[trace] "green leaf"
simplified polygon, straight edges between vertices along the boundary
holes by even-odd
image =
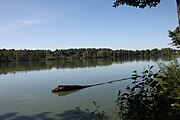
[[[165,87],[168,88],[169,86],[170,85],[163,83],[165,84],[161,84]]]
[[[128,93],[124,93],[124,94],[121,95],[123,96],[129,96],[129,94]]]
[[[148,70],[146,70],[142,72],[143,74],[148,73]]]
[[[152,76],[155,78],[159,75],[157,73]]]
[[[151,87],[155,87],[158,83],[158,81],[153,81],[150,85]]]
[[[159,78],[162,79],[164,77],[161,75],[160,75],[155,78]]]
[[[151,66],[150,69],[151,69],[155,66]]]

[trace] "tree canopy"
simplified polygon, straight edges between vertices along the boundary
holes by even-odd
[[[115,7],[115,8],[119,6],[120,5],[129,5],[130,6],[142,8],[148,7],[152,8],[150,7],[156,7],[160,2],[160,0],[116,0],[114,3],[113,7]]]
[[[172,42],[171,44],[175,46],[177,46],[177,48],[180,48],[180,29],[177,27],[174,31],[170,31],[169,29],[169,37],[171,38]]]
[[[27,61],[39,61],[39,60],[43,61],[47,60],[64,59],[75,59],[94,58],[112,58],[117,59],[121,58],[121,59],[140,58],[156,58],[160,56],[165,56],[178,55],[180,52],[180,51],[169,48],[164,48],[159,50],[155,48],[156,49],[148,50],[150,49],[144,50],[125,50],[119,49],[121,50],[115,50],[104,48],[98,48],[100,49],[94,48],[83,48],[79,49],[56,49],[55,51],[47,50],[13,50],[15,49],[8,50],[4,49],[0,49],[0,62],[8,62]]]

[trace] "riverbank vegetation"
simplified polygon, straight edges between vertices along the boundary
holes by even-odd
[[[180,50],[177,50],[169,48],[157,49],[157,48],[150,50],[149,49],[145,50],[125,50],[119,49],[121,50],[115,50],[104,48],[98,48],[100,49],[92,48],[82,48],[78,49],[58,49],[54,51],[48,50],[20,50],[8,49],[10,50],[4,49],[0,49],[0,62],[8,62],[27,61],[31,61],[46,60],[65,59],[75,59],[94,58],[121,58],[125,59],[126,58],[128,59],[136,57],[142,58],[159,57],[176,55],[180,55]]]
[[[160,63],[159,65],[160,71],[155,73],[153,71],[154,66],[150,66],[141,73],[139,75],[139,72],[135,70],[132,75],[132,84],[127,86],[126,91],[127,89],[127,91],[123,93],[119,90],[117,99],[115,103],[117,107],[115,114],[115,116],[118,115],[115,119],[126,120],[178,120],[180,117],[180,73],[180,65],[177,60],[174,61],[168,64]],[[78,119],[86,119],[93,118],[96,120],[106,120],[113,119],[113,115],[109,116],[107,112],[103,110],[99,109],[100,106],[97,107],[99,108],[94,111],[89,111],[89,109],[83,110],[81,110],[78,106],[77,111]]]
[[[164,63],[160,64],[160,71],[154,74],[152,70],[153,66],[149,67],[147,70],[143,71],[142,75],[137,75],[139,74],[135,71],[132,76],[134,80],[132,84],[132,87],[128,86],[127,88],[127,92],[122,94],[120,93],[118,94],[118,98],[116,102],[119,109],[119,113],[122,119],[129,120],[177,120],[180,116],[180,90],[179,92],[180,86],[180,66],[178,62],[174,61],[167,65],[163,64]]]

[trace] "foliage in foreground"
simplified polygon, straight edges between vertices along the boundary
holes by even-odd
[[[109,118],[105,112],[106,111],[104,111],[100,109],[100,105],[98,105],[94,100],[93,103],[94,107],[95,105],[95,109],[91,111],[89,109],[85,109],[85,111],[81,110],[80,107],[76,107],[77,112],[74,114],[77,114],[78,118],[78,120],[108,120]]]
[[[180,48],[180,29],[178,26],[174,31],[170,31],[169,29],[169,37],[171,38],[172,42],[171,44],[174,46],[177,46],[175,47]]]
[[[150,67],[142,73],[144,75],[140,76],[139,76],[137,72],[135,70],[133,75],[132,76],[134,80],[133,85],[132,87],[127,86],[127,92],[122,94],[119,92],[117,101],[116,102],[119,109],[119,114],[123,115],[122,116],[122,119],[129,120],[177,120],[180,116],[180,68],[177,62],[175,62],[168,65],[162,64],[160,65],[161,71],[158,73],[153,74],[152,70],[153,66]]]
[[[119,119],[126,120],[178,120],[179,117],[180,119],[180,66],[177,61],[175,61],[167,65],[162,63],[158,64],[161,70],[157,73],[153,73],[152,68],[153,70],[153,66],[149,66],[148,69],[143,71],[142,75],[138,75],[137,71],[134,71],[132,76],[133,82],[131,87],[127,85],[127,92],[122,94],[119,90],[117,101],[116,99],[117,108],[119,108],[115,111],[119,114]],[[77,107],[77,111],[78,117],[79,120],[86,120],[90,119],[97,120],[105,120],[111,118],[111,116],[107,116],[106,112],[100,110],[99,108],[100,106],[95,102],[92,103],[98,108],[93,111],[86,109],[86,111],[82,112],[79,107]]]

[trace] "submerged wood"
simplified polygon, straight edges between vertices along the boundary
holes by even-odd
[[[106,84],[107,84],[120,81],[131,79],[133,77],[128,77],[130,78],[125,78],[117,80],[113,80],[108,82],[99,83],[99,84],[85,85],[60,85],[52,90],[52,93],[56,93],[57,94],[59,92],[64,92],[77,90],[77,91],[82,89],[90,87],[95,86]]]
[[[76,89],[78,90],[65,91],[57,92],[53,92],[53,94],[55,94],[59,96],[64,96],[77,92],[81,90],[82,89]]]
[[[52,92],[56,92],[65,91],[69,91],[81,89],[89,87],[91,87],[91,85],[59,85],[59,86],[53,89]]]

